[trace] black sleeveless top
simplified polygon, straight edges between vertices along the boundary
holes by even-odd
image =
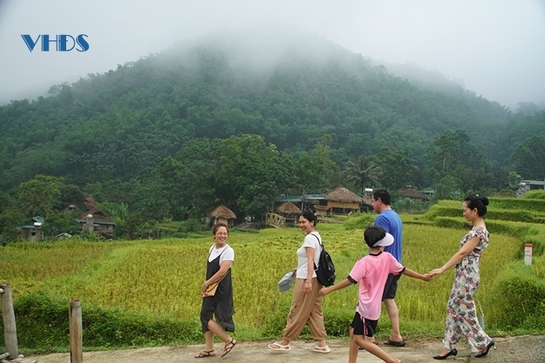
[[[219,284],[214,296],[207,297],[203,298],[201,313],[201,321],[203,332],[208,331],[208,322],[214,314],[216,322],[220,324],[225,331],[233,332],[235,327],[232,318],[233,314],[235,313],[233,301],[233,293],[231,273],[231,268],[230,268]],[[207,261],[206,279],[211,278],[220,268],[220,260],[221,256],[225,250],[212,261]]]

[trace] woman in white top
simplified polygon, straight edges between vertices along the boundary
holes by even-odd
[[[328,353],[331,351],[326,342],[326,333],[323,320],[322,305],[322,297],[318,294],[322,286],[317,280],[314,268],[315,263],[318,263],[321,250],[321,239],[320,235],[316,230],[317,217],[313,212],[308,210],[303,212],[299,218],[299,226],[306,236],[302,245],[297,251],[298,264],[294,272],[296,276],[296,280],[293,292],[293,298],[282,340],[268,345],[269,349],[277,351],[289,351],[291,348],[289,343],[297,338],[306,324],[308,324],[314,339],[317,343],[313,348],[312,351],[320,353]]]
[[[217,355],[214,350],[214,334],[225,342],[222,357],[231,351],[232,348],[236,345],[237,341],[229,336],[226,332],[234,332],[235,327],[232,317],[234,313],[233,292],[231,274],[231,267],[234,260],[234,250],[227,244],[228,234],[228,227],[222,223],[217,223],[213,229],[215,244],[210,247],[207,263],[206,280],[201,287],[201,295],[203,299],[200,317],[202,328],[205,338],[205,348],[195,358],[213,357]],[[213,296],[206,296],[206,292],[209,286],[219,282],[218,287]]]

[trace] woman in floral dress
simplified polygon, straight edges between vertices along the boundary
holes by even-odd
[[[446,324],[445,335],[443,341],[444,348],[441,354],[432,358],[441,360],[458,354],[454,346],[463,334],[472,348],[479,351],[474,358],[480,358],[487,355],[494,342],[484,331],[478,321],[473,297],[479,285],[480,279],[479,267],[481,254],[487,247],[489,243],[489,235],[483,217],[487,213],[488,198],[477,195],[472,195],[465,198],[463,204],[463,214],[467,221],[472,223],[473,227],[460,241],[460,250],[446,263],[440,268],[429,271],[433,275],[438,275],[455,266],[455,277],[447,305]]]

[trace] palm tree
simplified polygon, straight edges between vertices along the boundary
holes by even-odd
[[[361,193],[363,196],[364,190],[366,185],[369,186],[378,184],[378,178],[382,175],[382,171],[381,167],[375,164],[371,159],[361,155],[356,161],[352,160],[346,162],[343,170],[344,180],[351,183],[357,187],[361,187]]]

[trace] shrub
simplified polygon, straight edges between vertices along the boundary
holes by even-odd
[[[489,210],[485,217],[487,219],[492,219],[510,221],[522,222],[526,222],[531,223],[536,222],[537,215],[529,211],[521,210],[497,210],[489,209]]]
[[[456,207],[452,206],[446,206],[441,204],[437,204],[431,207],[428,212],[424,214],[423,218],[427,220],[432,220],[439,216],[444,217],[461,217],[462,213],[460,203],[456,203]]]
[[[522,240],[521,247],[517,254],[516,259],[523,259],[525,251],[525,244],[532,244],[532,253],[533,257],[538,257],[544,255],[545,251],[545,235],[528,235],[523,237]]]
[[[337,337],[345,337],[349,335],[349,328],[351,323],[354,316],[355,310],[344,309],[342,310],[331,310],[324,313],[324,322],[325,328],[328,334],[329,335]]]
[[[530,211],[545,212],[545,200],[541,199],[517,198],[498,198],[493,197],[489,198],[489,202],[490,200],[489,208],[493,207],[497,209],[513,209]]]
[[[522,198],[525,199],[538,199],[545,200],[545,189],[541,189],[543,190],[531,190],[524,194]]]
[[[485,217],[488,220],[500,220],[533,223],[545,223],[545,215],[537,211],[509,209],[488,208],[488,212]],[[462,218],[462,211],[460,206],[446,205],[442,203],[433,206],[422,218],[426,220],[432,220],[438,217],[455,217]]]
[[[515,263],[500,276],[491,296],[495,297],[490,302],[493,314],[497,317],[497,321],[501,321],[504,330],[520,328],[532,331],[545,329],[545,316],[542,311],[545,311],[545,279],[537,275],[535,271],[542,271],[545,267],[545,258],[542,257],[535,260],[534,265],[530,266],[525,266],[520,261]]]
[[[269,338],[282,336],[282,332],[286,325],[286,318],[288,314],[290,307],[290,302],[287,300],[279,300],[278,306],[272,311],[268,314],[265,320],[261,329],[264,338]]]
[[[409,198],[401,198],[392,203],[392,208],[399,213],[423,213],[430,208],[431,202],[416,201]]]
[[[351,309],[337,309],[333,310],[324,309],[324,322],[325,328],[329,336],[338,337],[345,337],[349,335],[349,327],[354,315],[355,310]],[[284,305],[275,312],[269,315],[261,330],[264,338],[278,337],[282,336],[282,332],[286,325],[286,318],[290,308],[290,303]],[[301,338],[311,338],[312,336],[307,326],[306,325],[301,334]]]
[[[519,238],[522,238],[523,236],[538,233],[532,230],[532,224],[515,222],[508,221],[488,220],[487,218],[486,222],[488,230],[492,233],[500,234],[504,234]]]
[[[357,229],[362,230],[370,226],[374,223],[375,215],[369,213],[365,213],[357,212],[349,217],[343,224],[344,228],[348,230]]]
[[[108,309],[91,305],[82,305],[82,316],[83,342],[86,348],[94,348],[148,346],[172,344],[176,342],[188,343],[201,339],[202,335],[199,322],[195,319],[191,321],[185,321],[164,317],[148,317],[133,312],[129,313],[120,309]],[[57,301],[41,293],[33,293],[18,299],[14,305],[18,330],[25,331],[25,334],[20,334],[19,344],[29,349],[39,349],[43,352],[66,349],[69,344],[69,334],[68,303]]]

